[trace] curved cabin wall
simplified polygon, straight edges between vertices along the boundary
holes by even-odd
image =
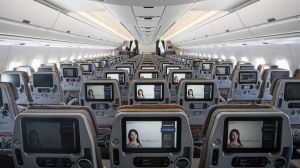
[[[300,0],[260,0],[245,7],[234,11],[224,16],[202,25],[200,24],[189,29],[179,34],[171,39],[174,45],[175,45],[183,51],[183,54],[190,55],[195,55],[216,58],[234,58],[236,61],[247,60],[256,64],[263,61],[267,64],[282,64],[278,66],[288,68],[292,71],[297,68],[300,68],[300,12],[299,8],[300,4]]]

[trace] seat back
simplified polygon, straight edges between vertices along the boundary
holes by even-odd
[[[171,102],[175,102],[177,101],[177,97],[179,85],[180,80],[186,79],[190,79],[195,78],[194,71],[192,70],[181,70],[174,69],[170,70],[168,77],[168,84],[171,98]]]
[[[259,98],[264,101],[270,101],[272,98],[272,96],[270,92],[271,85],[274,79],[279,78],[283,78],[288,77],[290,76],[290,72],[291,71],[282,69],[276,68],[278,69],[265,69],[262,74],[262,85],[259,94]]]
[[[1,74],[1,81],[4,82],[11,82],[17,88],[18,94],[18,98],[16,101],[17,104],[22,105],[27,105],[33,102],[29,87],[29,77],[27,73],[23,71],[6,71]]]
[[[136,74],[135,78],[149,78],[147,79],[151,78],[149,79],[155,78],[153,79],[157,78],[161,78],[161,74],[159,70],[152,69],[154,70],[138,70]]]
[[[200,64],[199,77],[207,79],[212,79],[212,77],[213,67],[215,63],[213,62],[203,62]]]
[[[122,98],[122,104],[127,104],[128,100],[128,94],[130,82],[129,80],[128,71],[124,70],[106,70],[108,71],[104,71],[104,75],[103,78],[110,79],[115,79],[119,81],[118,86],[119,86]]]
[[[200,156],[199,168],[214,167],[218,168],[225,167],[265,167],[269,168],[278,167],[289,167],[291,157],[293,148],[291,132],[288,117],[283,113],[270,106],[262,105],[219,105],[210,108],[207,119],[204,126],[204,131],[205,139]]]
[[[102,79],[100,80],[91,80],[85,81],[82,85],[80,93],[80,105],[89,107],[93,113],[95,113],[98,125],[112,125],[113,120],[118,108],[121,104],[120,93],[117,80],[111,79]]]
[[[80,63],[80,65],[83,75],[83,81],[85,81],[93,78],[95,74],[96,68],[95,69],[95,64],[93,63]]]
[[[160,104],[166,104],[170,103],[170,95],[168,86],[166,81],[162,79],[136,79],[132,81],[130,86],[128,102],[129,105],[138,104],[151,104],[155,103]]]
[[[27,73],[30,78],[33,72],[34,74],[34,69],[30,66],[19,66],[17,67],[16,67],[12,70],[15,71],[23,71]]]
[[[189,168],[193,167],[192,159],[193,155],[193,144],[191,134],[187,117],[182,108],[177,105],[145,105],[123,106],[119,109],[119,112],[114,121],[111,136],[110,155],[111,167],[118,168],[128,167],[132,168],[139,167],[163,167],[172,168],[176,167]]]
[[[118,67],[117,65],[115,69],[118,70],[126,70],[128,74],[129,79],[130,81],[133,77],[134,73],[133,67],[130,65],[118,65]]]
[[[16,99],[18,99],[18,93],[16,87],[11,83],[4,82],[0,82],[0,138],[0,155],[2,154],[7,155],[11,155],[12,153],[11,147],[12,141],[12,135],[14,127],[15,117],[22,111],[19,111],[16,103]]]
[[[188,115],[190,124],[195,125],[202,126],[204,123],[209,107],[214,106],[212,105],[218,104],[220,95],[216,84],[213,80],[199,79],[182,79],[179,85],[177,104],[178,104],[184,107],[185,111]]]
[[[232,82],[230,90],[228,97],[228,99],[230,103],[247,102],[254,102],[257,100],[261,84],[261,79],[260,75],[257,70],[236,70],[232,79]]]
[[[51,104],[53,105],[62,104],[63,100],[63,95],[60,83],[58,80],[57,73],[53,72],[34,72],[30,80],[30,87],[33,100],[33,104]]]
[[[300,79],[286,78],[278,78],[274,83],[274,87],[272,91],[272,93],[273,97],[271,101],[271,105],[284,112],[289,116],[290,122],[293,126],[299,125],[300,127],[300,95],[297,93],[300,93]]]
[[[20,114],[16,119],[13,137],[14,140],[13,147],[15,166],[19,168],[25,168],[29,167],[33,168],[44,167],[68,167],[72,168],[83,167],[90,167],[101,168],[103,167],[101,158],[101,154],[97,146],[97,131],[94,119],[88,108],[82,107],[76,107],[56,106],[46,107],[40,106],[42,107],[33,107]]]
[[[80,91],[83,80],[83,76],[81,68],[77,66],[63,66],[61,69],[61,85],[63,90],[66,91]]]
[[[180,70],[181,68],[181,66],[175,65],[165,65],[163,68],[162,74],[164,79],[167,80],[168,80],[168,77],[170,70]]]

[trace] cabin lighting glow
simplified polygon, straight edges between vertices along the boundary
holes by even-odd
[[[250,61],[249,60],[247,57],[243,57],[242,56],[241,61],[246,62]]]
[[[265,60],[262,58],[256,58],[254,64],[256,68],[260,65],[262,65],[266,64]]]
[[[283,59],[279,59],[281,60],[277,60],[275,63],[277,66],[278,64],[278,67],[283,69],[290,70],[290,66],[287,60]]]
[[[35,59],[37,58],[33,59],[33,60],[31,65],[36,72],[38,70],[38,66],[39,68],[42,62],[40,59]]]

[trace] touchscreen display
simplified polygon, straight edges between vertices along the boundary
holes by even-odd
[[[33,83],[34,87],[53,87],[53,75],[51,74],[33,74]]]
[[[181,79],[188,79],[192,78],[192,73],[190,72],[181,73],[179,72],[174,72],[173,75],[173,84],[178,84]]]
[[[180,150],[181,134],[181,122],[180,118],[169,117],[167,118],[160,117],[154,118],[142,118],[126,117],[122,119],[122,144],[124,152],[155,152],[153,153],[162,152],[172,152]]]
[[[289,83],[286,83],[285,85],[284,100],[287,101],[300,100],[300,83],[298,82],[293,82]]]
[[[86,100],[89,101],[94,101],[109,100],[113,100],[113,85],[111,84],[86,84],[86,91],[85,89],[86,95]]]
[[[217,66],[216,69],[216,73],[215,71],[216,75],[226,75],[226,76],[230,75],[230,67],[228,66]]]
[[[138,101],[146,101],[148,100],[159,101],[163,100],[163,84],[136,84],[135,91],[136,89],[135,95],[135,99]]]
[[[4,82],[9,82],[13,84],[14,85],[16,86],[14,87],[20,87],[20,78],[19,74],[2,74],[1,77],[1,81]]]
[[[81,64],[80,67],[81,67],[83,72],[92,72],[92,65],[90,64]]]
[[[211,83],[207,83],[209,84],[187,84],[186,87],[186,92],[185,97],[187,101],[194,101],[198,100],[203,101],[211,101],[213,98],[213,84]]]
[[[80,153],[80,146],[79,127],[77,119],[70,119],[66,118],[64,119],[50,118],[44,119],[46,118],[22,118],[22,131],[24,150],[27,153]]]
[[[239,83],[242,84],[253,84],[257,83],[257,72],[239,72]]]
[[[119,81],[119,84],[125,84],[125,73],[106,73],[106,78],[109,79],[115,79]]]
[[[64,68],[63,71],[63,77],[72,77],[77,78],[78,76],[78,72],[77,68]]]
[[[226,118],[224,128],[223,148],[225,152],[270,152],[280,150],[281,130],[281,125],[282,119],[279,117],[270,117],[266,118]]]

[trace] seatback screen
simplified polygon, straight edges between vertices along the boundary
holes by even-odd
[[[192,78],[192,73],[190,72],[182,72],[184,73],[178,72],[173,72],[173,75],[172,80],[173,84],[178,84],[181,79],[188,79]]]
[[[167,68],[166,66],[166,71],[168,75],[170,71],[171,70],[177,70],[181,68],[177,67],[172,67],[168,66]]]
[[[34,87],[51,87],[49,88],[53,87],[53,75],[51,74],[33,74],[33,83]]]
[[[254,72],[239,72],[239,83],[242,84],[253,84],[257,83],[257,73],[256,71]]]
[[[289,83],[286,83],[285,85],[284,100],[287,101],[291,101],[295,100],[299,101],[300,99],[300,82],[293,82]]]
[[[53,72],[53,69],[51,68],[40,67],[39,69],[38,67],[38,72]]]
[[[212,67],[212,63],[203,63],[202,66],[202,70],[205,71],[210,71]]]
[[[63,71],[63,77],[70,77],[77,78],[78,76],[78,69],[76,68],[64,68]]]
[[[271,83],[274,79],[278,78],[289,77],[289,71],[271,71],[270,81]]]
[[[224,127],[223,150],[228,153],[253,152],[258,153],[263,152],[275,152],[280,150],[281,138],[282,120],[280,117],[250,118],[233,117],[231,118],[227,118],[224,123]]]
[[[172,64],[170,63],[162,63],[162,67],[164,71],[165,66],[170,65]]]
[[[1,81],[4,82],[9,82],[13,84],[14,85],[16,86],[14,87],[20,87],[20,75],[18,74],[2,74],[1,77]]]
[[[230,67],[228,66],[218,66],[217,65],[215,74],[218,75],[228,75],[226,76],[230,75]]]
[[[164,91],[163,88],[163,84],[136,84],[135,89],[135,100],[140,101],[162,101],[164,97],[163,95]]]
[[[25,153],[80,153],[80,144],[79,125],[77,119],[71,119],[67,118],[63,119],[59,118],[46,118],[48,119],[42,118],[33,117],[31,118],[23,118],[21,122],[22,126],[22,134],[24,149]]]
[[[254,66],[252,65],[241,65],[240,68],[240,70],[253,70],[254,68]]]
[[[193,67],[195,68],[196,67],[200,67],[200,65],[201,61],[193,61]]]
[[[96,62],[94,63],[96,68],[102,68],[102,62]]]
[[[113,100],[113,85],[111,84],[93,84],[89,83],[87,84],[86,85],[86,89],[85,91],[86,95],[86,100],[89,101],[101,101],[106,100],[104,101],[109,101]]]
[[[158,78],[158,73],[156,72],[143,72],[139,73],[139,78]]]
[[[117,67],[117,70],[126,70],[128,73],[129,75],[131,72],[129,67]]]
[[[122,147],[124,152],[133,153],[145,153],[143,152],[152,153],[162,153],[175,152],[179,152],[181,147],[181,122],[180,118],[170,117],[167,118],[165,117],[141,118],[135,117],[126,117],[122,119]]]
[[[196,84],[192,83],[194,84],[186,84],[186,88],[185,97],[186,101],[212,101],[213,99],[213,85],[212,83],[202,84]]]
[[[81,67],[83,72],[92,72],[92,64],[81,64],[80,67]]]
[[[153,66],[142,66],[141,69],[144,70],[154,70],[156,68]]]
[[[109,79],[115,79],[119,81],[119,84],[125,84],[125,73],[106,73],[106,78]]]

